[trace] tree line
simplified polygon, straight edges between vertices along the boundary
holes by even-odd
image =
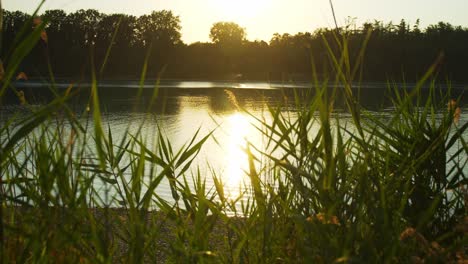
[[[330,50],[337,54],[341,49],[334,40],[337,35],[341,36],[345,35],[348,40],[349,54],[352,60],[358,57],[363,44],[368,39],[363,66],[358,76],[366,81],[407,80],[415,80],[423,76],[427,69],[439,58],[436,71],[439,78],[460,82],[468,82],[468,29],[442,22],[422,29],[417,21],[413,26],[403,20],[398,24],[375,21],[358,26],[352,23],[345,27],[335,29],[323,28],[314,31],[295,34],[274,34],[269,42],[247,40],[246,30],[233,22],[223,22],[215,23],[210,31],[211,42],[184,43],[181,38],[181,19],[170,11],[157,11],[139,17],[122,14],[113,14],[107,15],[94,10],[80,10],[68,14],[62,10],[48,10],[41,16],[46,23],[48,58],[55,77],[73,78],[87,76],[106,62],[102,78],[138,78],[141,74],[143,67],[147,68],[149,78],[161,73],[164,78],[278,80],[306,80],[312,78],[312,65],[311,61],[315,61],[315,68],[319,78],[324,79],[334,75],[334,70],[330,61]],[[1,53],[2,59],[8,64],[8,56],[15,47],[15,42],[22,28],[28,28],[34,19],[29,15],[18,11],[4,11]]]

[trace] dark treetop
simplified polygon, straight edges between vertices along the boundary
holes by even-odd
[[[181,41],[181,20],[170,11],[160,11],[139,17],[120,14],[105,15],[95,10],[82,10],[68,14],[60,10],[45,11],[43,18],[47,23],[48,45],[48,54],[55,77],[88,77],[94,62],[94,69],[99,69],[111,44],[112,49],[102,76],[106,78],[138,78],[148,56],[148,77],[155,77],[164,69],[163,78],[179,78],[230,79],[235,78],[257,80],[304,80],[312,78],[311,55],[315,61],[319,78],[324,79],[334,74],[324,39],[333,44],[334,33],[348,36],[351,59],[357,57],[368,32],[372,31],[366,51],[362,72],[359,76],[365,81],[414,80],[422,76],[441,54],[443,55],[437,66],[438,78],[460,82],[468,82],[468,29],[441,22],[423,29],[419,28],[419,22],[412,26],[403,20],[398,24],[375,22],[365,24],[360,27],[353,25],[337,29],[319,29],[314,32],[299,33],[295,35],[285,34],[274,34],[270,42],[246,40],[246,30],[234,23],[222,22],[214,24],[210,32],[212,43],[200,43],[186,44]],[[25,24],[32,23],[31,17],[25,13],[4,11],[2,58],[8,64],[8,56],[13,48],[14,39]],[[340,47],[330,46],[332,50],[339,51]],[[36,67],[48,68],[44,65]]]

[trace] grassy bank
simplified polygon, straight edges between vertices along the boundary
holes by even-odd
[[[250,180],[246,190],[237,197],[226,197],[218,172],[203,174],[191,163],[211,135],[197,135],[179,150],[174,148],[161,132],[156,134],[156,144],[147,144],[141,133],[125,134],[124,138],[116,142],[100,120],[96,88],[89,110],[81,114],[71,112],[66,104],[67,96],[60,96],[47,106],[24,106],[23,114],[2,124],[1,186],[2,210],[2,255],[5,262],[78,262],[86,263],[107,262],[235,262],[325,262],[412,262],[418,258],[422,260],[448,262],[464,258],[466,239],[466,165],[467,159],[466,124],[458,124],[455,103],[447,108],[447,97],[439,103],[430,100],[419,102],[407,94],[396,95],[394,111],[390,117],[383,119],[360,108],[352,123],[332,119],[332,106],[328,100],[327,89],[322,89],[309,105],[298,105],[299,112],[293,120],[278,109],[271,109],[272,122],[266,123],[260,119],[253,123],[265,135],[267,146],[246,145],[250,166],[246,173]],[[165,183],[171,190],[173,200],[164,200],[156,189]],[[214,178],[215,188],[208,188],[205,183],[206,178]],[[235,93],[231,97],[235,105]]]

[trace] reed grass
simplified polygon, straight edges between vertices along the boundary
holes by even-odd
[[[0,254],[3,263],[144,263],[394,263],[453,263],[466,260],[467,228],[467,190],[466,165],[468,161],[466,136],[468,123],[457,123],[457,101],[447,105],[452,99],[449,90],[440,91],[432,80],[436,65],[413,87],[399,87],[389,82],[393,109],[389,117],[383,119],[360,104],[354,93],[359,85],[357,77],[362,66],[367,38],[356,61],[349,61],[346,36],[337,31],[334,45],[342,48],[338,55],[329,50],[329,59],[337,74],[323,81],[316,79],[312,88],[296,92],[296,113],[294,118],[275,107],[270,107],[271,123],[238,107],[255,120],[252,124],[266,138],[267,146],[256,146],[248,141],[245,150],[250,168],[245,172],[250,181],[245,192],[232,200],[226,197],[220,175],[215,171],[208,175],[197,168],[194,162],[204,143],[212,139],[212,132],[203,136],[199,130],[183,147],[175,148],[159,128],[152,140],[142,134],[143,122],[136,132],[127,131],[121,139],[114,139],[111,126],[107,128],[101,117],[98,79],[94,76],[89,93],[89,108],[81,113],[73,112],[68,103],[80,92],[72,87],[63,92],[50,85],[56,99],[38,107],[27,104],[27,98],[22,100],[27,114],[18,114],[0,125],[0,197],[1,201]],[[9,58],[0,96],[10,89],[19,94],[12,79],[19,63],[39,38],[39,29],[19,43]],[[343,97],[352,122],[345,123],[334,113],[335,99]],[[164,183],[171,189],[172,200],[164,199],[157,190]],[[429,84],[429,96],[422,96],[423,84]],[[213,177],[214,187],[210,189],[205,182],[209,177]],[[299,97],[309,96],[312,100],[305,104]],[[158,90],[156,83],[152,99],[154,105]],[[142,74],[142,84],[146,75],[146,62]]]

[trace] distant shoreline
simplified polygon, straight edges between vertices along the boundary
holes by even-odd
[[[301,81],[290,81],[286,82],[276,81],[246,80],[220,80],[194,79],[146,79],[143,83],[143,89],[152,88],[156,87],[160,88],[187,89],[241,89],[265,90],[312,88],[315,82],[305,80]],[[138,79],[125,79],[105,79],[97,81],[98,87],[103,88],[140,88],[141,84]],[[59,78],[55,80],[55,87],[65,89],[72,85],[82,87],[91,86],[92,80],[85,80],[75,81],[70,78]],[[27,88],[46,88],[50,83],[43,79],[31,79],[28,81],[13,82],[14,87]],[[359,89],[387,89],[389,82],[368,82],[364,81],[360,83],[354,82],[352,88]],[[437,85],[439,88],[446,89],[450,87],[454,90],[464,90],[468,88],[468,83],[452,83],[448,84],[443,82],[438,82]],[[391,85],[401,88],[405,86],[410,89],[416,86],[417,82],[409,82],[405,83],[397,82],[390,82]],[[343,85],[334,86],[332,82],[329,87],[342,87]],[[428,84],[423,86],[423,89],[427,89],[430,85]]]

